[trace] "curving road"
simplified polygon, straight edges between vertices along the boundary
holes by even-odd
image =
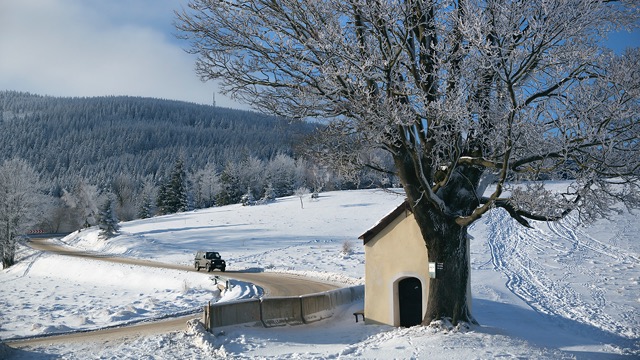
[[[324,283],[311,279],[299,276],[274,273],[256,272],[228,271],[222,274],[226,277],[252,283],[263,288],[267,297],[282,296],[296,296],[326,291],[337,288],[336,286]],[[186,271],[195,271],[194,267],[130,258],[117,257],[89,252],[80,251],[67,247],[54,244],[45,239],[31,239],[28,244],[32,248],[61,255],[89,258],[96,260],[118,263]]]
[[[127,326],[117,327],[85,332],[57,335],[30,339],[11,341],[6,343],[12,347],[17,348],[29,346],[39,346],[58,343],[80,341],[99,341],[123,339],[144,335],[156,334],[187,329],[186,322],[201,315],[190,315],[175,318]],[[321,292],[337,288],[337,286],[298,276],[274,273],[259,273],[235,271],[228,271],[224,273],[226,277],[252,283],[263,288],[266,297],[287,296],[296,296]],[[196,271],[192,267],[137,259],[116,257],[71,249],[67,247],[54,244],[46,239],[40,239],[32,238],[28,244],[32,248],[61,255],[88,258],[101,261],[186,271]]]

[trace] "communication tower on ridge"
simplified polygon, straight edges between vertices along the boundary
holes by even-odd
[[[214,90],[212,97],[212,106],[215,107],[216,107],[215,91]]]

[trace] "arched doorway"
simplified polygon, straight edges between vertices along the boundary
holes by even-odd
[[[409,327],[417,325],[422,322],[422,285],[420,279],[413,277],[409,277],[399,281],[398,286],[398,301],[400,317],[400,326],[405,327]]]

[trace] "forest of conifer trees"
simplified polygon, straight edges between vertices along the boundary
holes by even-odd
[[[306,157],[301,146],[303,139],[312,137],[318,125],[266,116],[258,113],[169,100],[134,97],[59,98],[12,91],[0,91],[0,163],[14,159],[25,160],[39,175],[47,201],[43,201],[41,220],[23,231],[64,232],[95,225],[104,217],[98,210],[113,201],[113,217],[124,221],[198,208],[237,203],[254,204],[293,194],[295,190],[304,187],[314,191],[389,185],[391,180],[364,173],[357,181],[340,176],[339,172]]]

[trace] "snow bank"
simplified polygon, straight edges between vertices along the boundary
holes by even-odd
[[[202,274],[183,271],[152,268],[133,265],[125,265],[80,258],[47,254],[39,256],[30,263],[22,263],[2,273],[2,283],[11,286],[12,292],[0,299],[1,309],[11,309],[2,315],[3,322],[0,332],[3,339],[93,329],[174,315],[178,313],[199,312],[203,304],[220,300],[227,301],[237,298],[256,296],[261,293],[254,285],[235,281],[233,289],[222,295],[209,277]]]

